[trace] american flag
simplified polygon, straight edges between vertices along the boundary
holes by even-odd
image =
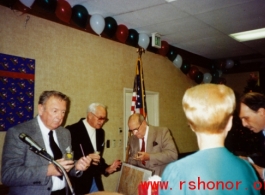
[[[138,113],[142,114],[145,118],[147,118],[147,114],[146,99],[145,89],[144,82],[143,70],[141,58],[139,57],[138,57],[136,65],[136,75],[135,75],[133,91],[132,97],[131,114]]]

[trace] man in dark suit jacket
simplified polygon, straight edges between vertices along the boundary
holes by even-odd
[[[101,178],[101,174],[107,176],[116,171],[120,167],[121,163],[119,160],[115,160],[112,165],[109,166],[102,157],[104,148],[104,138],[105,134],[102,128],[107,119],[107,113],[106,108],[104,105],[97,103],[92,103],[88,108],[87,113],[87,117],[81,119],[76,123],[65,127],[70,130],[72,141],[72,145],[76,160],[84,155],[89,155],[92,159],[92,163],[90,167],[80,178],[73,178],[73,182],[75,187],[76,194],[86,194],[97,191],[104,191],[103,184]]]
[[[21,132],[32,138],[40,147],[45,148],[50,155],[53,156],[52,150],[49,144],[49,133],[53,131],[53,137],[61,152],[61,156],[65,153],[65,149],[70,146],[71,148],[71,138],[68,130],[60,126],[64,118],[69,98],[61,92],[53,91],[44,91],[39,98],[38,111],[38,116],[31,120],[11,128],[7,132],[3,149],[2,164],[2,181],[4,185],[9,186],[9,195],[32,195],[36,194],[41,195],[65,195],[67,191],[65,180],[66,179],[57,177],[63,175],[53,164],[29,150],[29,146],[19,139]],[[66,160],[63,158],[56,160],[71,176],[76,176],[84,171],[90,166],[91,158],[88,156],[80,159],[74,164],[74,160]]]
[[[178,153],[175,144],[171,135],[168,128],[164,127],[159,127],[149,126],[144,118],[141,114],[134,114],[129,117],[128,122],[129,131],[134,134],[130,138],[129,142],[130,150],[130,155],[128,161],[128,163],[144,168],[149,169],[153,171],[155,175],[161,176],[162,173],[167,164],[178,159]],[[145,142],[144,147],[144,151],[142,151],[143,141],[142,142],[143,137]]]
[[[265,164],[264,160],[265,152],[265,95],[260,93],[254,92],[250,92],[248,93],[243,95],[240,100],[240,109],[239,116],[242,122],[242,125],[255,133],[264,134],[260,136],[264,137],[263,138],[263,143],[261,144],[262,150],[261,148],[262,153],[260,156],[256,156],[250,157],[254,162],[255,163],[252,162],[253,167],[254,167],[262,180],[265,181]],[[265,194],[265,192],[262,193]]]

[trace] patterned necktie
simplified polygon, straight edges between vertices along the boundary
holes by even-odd
[[[145,145],[144,136],[142,139],[142,143],[141,152],[145,152]],[[145,165],[145,161],[142,161],[142,164]]]
[[[56,160],[62,158],[62,153],[58,146],[54,140],[53,136],[53,132],[52,129],[49,133],[49,137],[50,147],[52,151],[54,156],[54,160]]]

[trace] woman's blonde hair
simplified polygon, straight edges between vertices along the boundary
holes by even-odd
[[[185,93],[182,100],[182,106],[189,124],[192,129],[196,132],[202,132],[209,133],[213,134],[222,132],[225,128],[231,115],[232,115],[235,109],[236,102],[235,101],[235,95],[232,89],[224,85],[216,84],[201,84],[194,87],[188,89]]]

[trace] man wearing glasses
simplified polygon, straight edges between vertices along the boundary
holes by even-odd
[[[104,158],[102,158],[104,147],[104,138],[105,134],[102,127],[107,120],[107,112],[106,108],[103,104],[97,103],[93,103],[88,106],[87,112],[87,117],[80,119],[80,121],[74,124],[65,127],[70,130],[71,135],[72,139],[72,145],[74,153],[74,159],[77,159],[85,155],[89,155],[92,159],[91,167],[85,171],[81,177],[77,179],[73,178],[73,183],[75,186],[75,190],[76,194],[86,194],[98,191],[104,191],[103,184],[101,178],[101,174],[107,176],[112,173],[116,171],[121,165],[120,160],[116,160],[110,165],[106,164]]]
[[[130,148],[130,155],[128,161],[129,164],[131,164],[154,171],[155,175],[161,176],[162,173],[166,165],[171,162],[177,160],[178,154],[175,144],[168,128],[164,127],[158,127],[150,126],[141,114],[134,114],[129,117],[128,122],[129,131],[133,134],[130,138],[129,142]]]

